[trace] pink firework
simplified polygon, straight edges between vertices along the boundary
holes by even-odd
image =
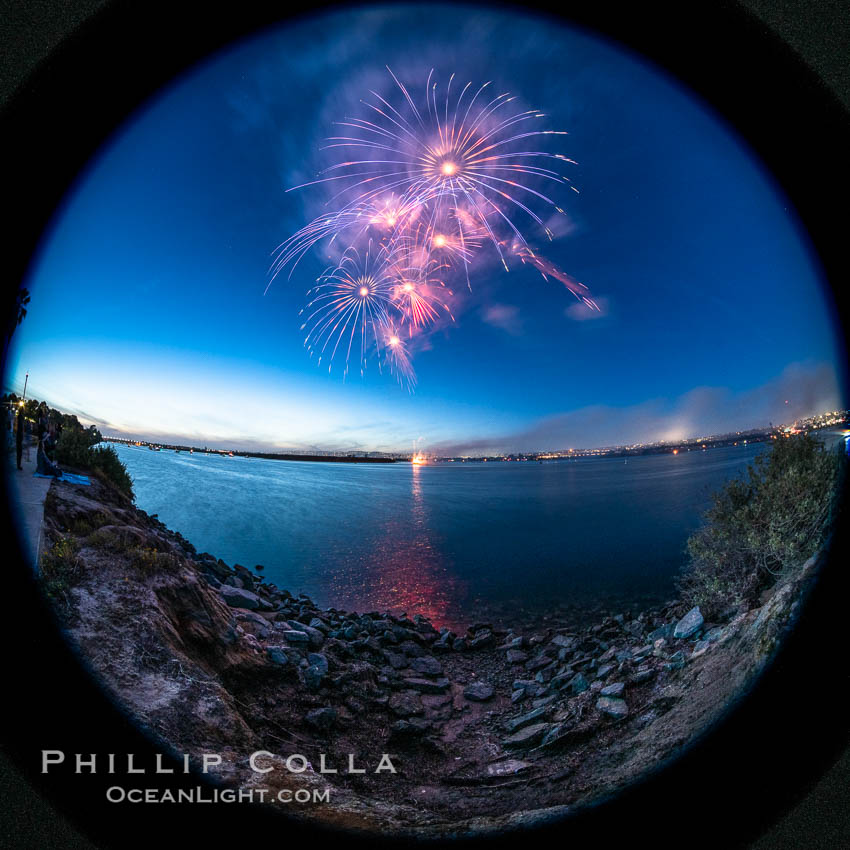
[[[306,345],[321,361],[344,356],[346,375],[351,354],[356,352],[362,372],[371,353],[411,387],[414,382],[410,345],[442,316],[452,319],[450,277],[460,273],[471,289],[471,272],[489,245],[506,269],[511,258],[534,266],[545,277],[554,277],[591,308],[596,306],[584,287],[531,249],[526,231],[531,227],[554,238],[544,219],[564,211],[549,190],[573,188],[562,169],[575,162],[545,145],[567,133],[542,127],[543,113],[518,107],[515,96],[494,92],[490,83],[458,85],[453,74],[441,93],[431,71],[419,99],[389,70],[395,88],[386,97],[373,90],[362,115],[340,121],[341,133],[328,139],[325,149],[341,157],[304,186],[323,184],[332,190],[326,212],[300,229],[277,248],[271,270],[271,281],[288,267],[290,277],[298,263],[309,251],[338,244],[343,258],[318,279],[305,310]]]

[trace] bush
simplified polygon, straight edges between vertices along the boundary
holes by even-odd
[[[846,467],[846,457],[840,450],[828,451],[818,439],[806,434],[777,440],[770,450],[760,455],[741,478],[733,480],[713,496],[713,504],[704,516],[705,524],[687,540],[690,563],[680,581],[680,589],[687,604],[700,606],[705,616],[710,618],[743,601],[752,602],[781,576],[790,574],[826,544],[838,507],[838,494]]]
[[[78,429],[66,426],[61,432],[55,451],[55,460],[60,464],[97,473],[105,480],[113,484],[121,493],[133,499],[132,479],[112,446],[96,446],[102,437],[95,429]]]
[[[70,607],[70,601],[69,590],[80,578],[82,574],[82,563],[78,556],[78,546],[75,540],[69,536],[60,536],[47,551],[42,554],[40,562],[40,570],[44,589],[49,599],[67,611]]]
[[[133,500],[132,479],[123,463],[112,446],[99,446],[91,450],[91,468],[97,473],[99,473],[118,488],[118,490]]]

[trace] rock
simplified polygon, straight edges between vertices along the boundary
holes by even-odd
[[[609,685],[601,689],[600,695],[604,697],[621,697],[625,689],[625,684],[622,682],[618,682]]]
[[[306,722],[313,727],[322,731],[328,730],[336,723],[337,717],[337,711],[330,705],[310,711],[306,716]]]
[[[522,663],[528,660],[528,654],[519,649],[508,649],[506,655],[508,663],[513,664],[517,664]]]
[[[552,663],[548,655],[541,653],[527,663],[526,668],[530,673],[541,669]]]
[[[665,624],[648,633],[647,640],[654,643],[658,640],[663,639],[665,640],[671,638],[673,635],[674,628],[672,624]]]
[[[533,723],[545,715],[549,711],[545,705],[517,717],[507,720],[503,724],[507,732],[513,733]]]
[[[260,598],[252,591],[234,587],[225,584],[220,587],[219,592],[222,598],[227,605],[233,608],[241,608],[251,610],[256,610],[260,608],[261,602]]]
[[[328,660],[324,655],[317,653],[309,653],[307,658],[309,666],[304,673],[304,679],[307,687],[314,690],[318,689],[328,672]]]
[[[596,679],[603,679],[609,675],[615,668],[615,666],[610,664],[606,664],[598,668],[596,672]]]
[[[673,632],[673,637],[677,639],[687,639],[696,633],[704,625],[704,619],[699,606],[695,606],[677,623]]]
[[[726,636],[727,630],[723,627],[717,626],[707,631],[704,636],[703,639],[709,642],[717,642],[722,640]]]
[[[533,746],[541,740],[551,728],[551,724],[547,723],[540,723],[525,727],[514,734],[503,740],[502,745],[507,748],[525,748]]]
[[[316,647],[320,647],[323,643],[325,639],[325,635],[319,630],[310,626],[300,623],[294,620],[289,620],[288,624],[291,629],[305,633],[307,635],[310,645]]]
[[[668,663],[664,665],[666,669],[670,670],[683,668],[685,665],[685,657],[683,652],[680,650],[670,656]]]
[[[421,698],[417,693],[410,691],[403,691],[393,694],[390,698],[388,704],[389,709],[397,715],[404,718],[424,714],[424,707]]]
[[[448,679],[442,678],[431,680],[416,678],[403,679],[402,683],[405,687],[427,694],[439,694],[445,691],[449,686]]]
[[[652,668],[640,668],[631,676],[629,681],[633,684],[642,684],[651,680],[656,676],[656,671]]]
[[[503,776],[514,775],[530,767],[532,763],[516,759],[509,759],[502,761],[488,765],[487,772],[490,777],[499,777]]]
[[[458,651],[462,651],[467,650],[468,644],[465,638],[462,637],[458,637],[453,640],[452,645],[453,650]]]
[[[573,694],[576,695],[585,691],[589,688],[589,683],[582,673],[576,673],[570,681],[569,687]]]
[[[443,671],[442,665],[437,659],[432,656],[415,657],[410,663],[410,669],[417,673],[434,677],[441,675]]]
[[[402,669],[408,665],[408,661],[407,657],[399,653],[392,652],[388,650],[384,650],[383,655],[392,668],[397,669]]]
[[[596,704],[597,709],[606,714],[616,719],[622,719],[628,715],[628,707],[624,700],[614,697],[604,696],[600,696]]]
[[[540,748],[553,748],[566,741],[575,724],[571,721],[564,723],[553,725],[540,742]]]
[[[430,725],[428,721],[423,718],[411,717],[411,718],[399,720],[390,727],[392,739],[402,739],[420,735],[428,730]]]
[[[575,675],[575,671],[570,667],[565,667],[556,675],[552,678],[548,685],[548,691],[559,691],[567,686]]]
[[[552,638],[551,643],[558,647],[568,649],[574,649],[577,645],[577,641],[574,637],[570,637],[561,634],[557,634]]]
[[[467,685],[463,692],[466,699],[473,701],[482,702],[490,699],[494,693],[494,687],[488,683],[481,681],[476,681]]]
[[[292,629],[281,632],[284,639],[291,643],[305,645],[309,643],[309,637],[306,632]]]
[[[472,649],[478,649],[492,645],[495,641],[493,633],[486,629],[475,635],[475,636],[469,643],[469,647]]]
[[[267,648],[267,658],[274,664],[283,666],[289,664],[289,659],[282,647],[271,646]]]
[[[437,640],[431,646],[432,651],[444,653],[450,651],[452,647],[451,642],[453,639],[450,632],[446,632]]]
[[[425,649],[417,643],[411,640],[404,640],[397,648],[407,656],[412,658],[423,657],[427,655],[427,653]]]

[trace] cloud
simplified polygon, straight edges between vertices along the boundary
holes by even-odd
[[[671,440],[725,433],[793,421],[822,411],[840,408],[845,405],[834,369],[829,363],[795,363],[789,365],[780,375],[760,386],[736,392],[727,387],[697,387],[673,399],[652,399],[631,406],[593,405],[547,417],[520,431],[487,437],[470,436],[467,440],[447,441],[429,446],[429,451],[445,455],[582,448]]]
[[[521,334],[523,329],[523,323],[520,317],[518,308],[514,306],[501,304],[493,304],[482,310],[482,320],[486,323],[498,328],[514,336]]]
[[[577,321],[590,321],[606,317],[609,313],[609,300],[605,297],[594,297],[593,300],[598,309],[593,308],[583,301],[577,301],[566,308],[564,312],[567,317]]]

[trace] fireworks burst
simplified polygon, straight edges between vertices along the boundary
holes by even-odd
[[[544,149],[545,141],[566,135],[565,131],[540,128],[541,111],[520,109],[510,93],[495,93],[490,83],[457,85],[453,74],[441,93],[431,71],[418,102],[391,70],[396,98],[370,91],[371,99],[362,101],[366,117],[349,117],[339,123],[340,134],[329,138],[325,148],[342,157],[311,181],[293,189],[322,183],[332,188],[327,210],[277,247],[271,270],[271,282],[288,266],[290,277],[302,257],[318,245],[345,244],[341,260],[322,275],[310,292],[304,325],[307,348],[331,368],[336,355],[344,355],[347,374],[349,359],[356,352],[362,373],[371,352],[409,386],[414,384],[410,345],[442,316],[452,319],[452,292],[446,280],[459,271],[470,288],[470,269],[486,244],[491,246],[506,270],[511,259],[532,265],[545,277],[554,277],[591,308],[597,307],[584,287],[533,251],[525,235],[529,226],[537,228],[551,240],[553,235],[540,212],[549,208],[564,213],[547,188],[573,188],[561,169],[575,161]]]
[[[367,351],[371,347],[382,349],[386,347],[387,330],[391,325],[390,311],[393,305],[392,297],[395,280],[392,271],[392,259],[386,248],[370,241],[364,254],[355,246],[348,247],[338,265],[322,274],[308,294],[308,303],[302,312],[307,314],[301,329],[307,331],[305,343],[312,354],[317,354],[319,364],[326,358],[329,371],[337,354],[344,352],[346,374],[353,350],[357,352],[362,373],[365,368]]]

